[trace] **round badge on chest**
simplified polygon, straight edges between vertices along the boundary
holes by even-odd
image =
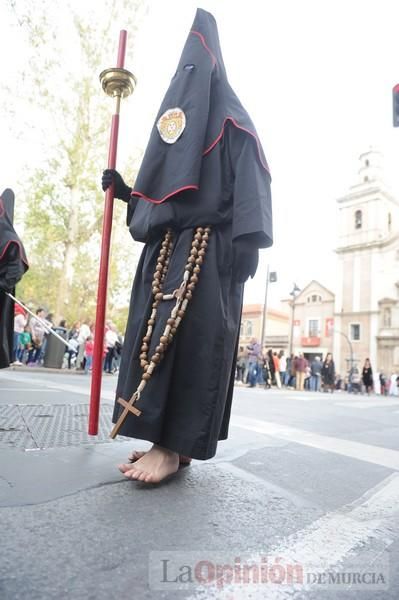
[[[172,144],[176,142],[182,134],[186,125],[186,118],[183,110],[177,107],[166,110],[163,114],[162,114],[157,123],[157,128],[161,138],[165,143]]]

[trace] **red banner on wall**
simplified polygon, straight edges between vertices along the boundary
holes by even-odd
[[[332,318],[328,318],[326,319],[325,328],[325,335],[326,337],[330,337],[333,335],[334,323],[334,319]]]

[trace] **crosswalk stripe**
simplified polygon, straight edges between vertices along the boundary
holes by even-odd
[[[265,434],[270,436],[337,454],[386,467],[395,470],[399,470],[399,451],[330,436],[315,433],[272,422],[268,422],[256,419],[238,416],[232,416],[231,421],[231,425],[247,430]]]
[[[273,559],[280,558],[283,565],[301,564],[305,572],[309,569],[321,572],[331,571],[335,567],[342,571],[341,563],[348,559],[361,571],[367,567],[359,558],[356,562],[356,553],[362,551],[366,545],[378,544],[386,549],[397,537],[397,516],[399,512],[399,475],[395,472],[354,502],[324,515],[305,528],[289,536],[283,542],[267,550],[267,556]],[[198,589],[188,600],[228,600],[232,598],[236,600],[265,600],[287,600],[296,597],[295,592],[302,593],[315,587],[314,583],[305,580],[303,584],[239,585],[230,582],[221,589],[210,587]],[[389,582],[389,563],[387,555],[376,559],[376,568],[383,566],[385,578],[385,589]],[[260,555],[252,555],[246,563],[260,564]],[[340,591],[347,591],[347,586],[342,585]],[[320,592],[327,591],[321,588]]]

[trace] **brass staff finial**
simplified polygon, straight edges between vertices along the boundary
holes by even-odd
[[[99,77],[104,91],[108,96],[115,97],[124,98],[132,94],[135,88],[137,81],[135,76],[129,71],[123,68],[114,67],[102,71]]]

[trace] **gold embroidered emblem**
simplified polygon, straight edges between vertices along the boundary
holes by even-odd
[[[157,126],[161,139],[168,144],[172,144],[176,142],[184,131],[186,124],[186,118],[182,109],[176,107],[167,110],[162,114],[157,123]]]

